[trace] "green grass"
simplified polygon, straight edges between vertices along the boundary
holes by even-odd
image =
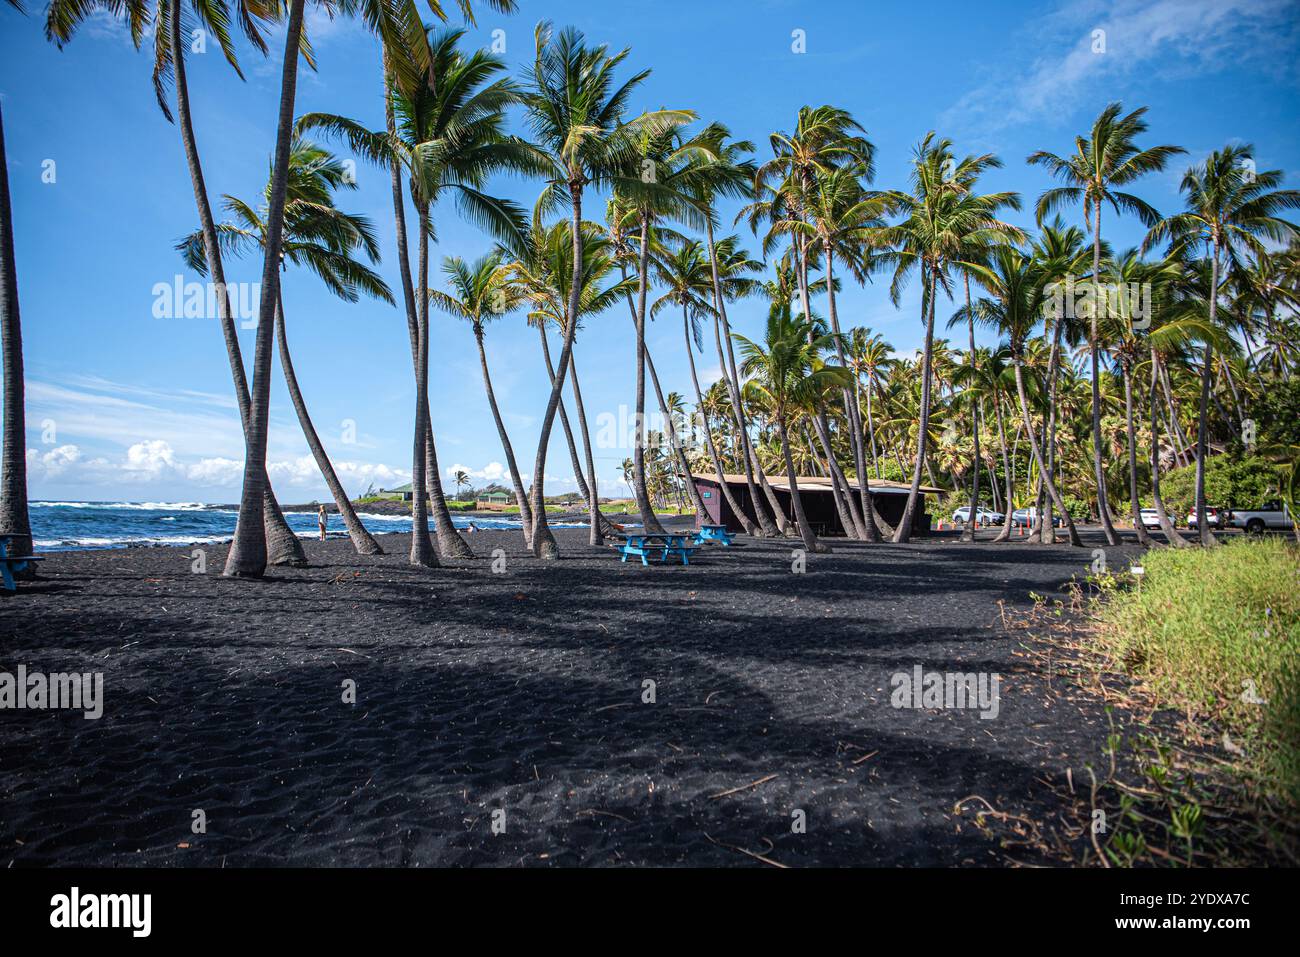
[[[1300,800],[1300,549],[1280,538],[1238,539],[1212,549],[1158,549],[1146,553],[1142,583],[1130,590],[1117,590],[1103,607],[1098,635],[1104,650],[1118,660],[1130,674],[1143,680],[1160,703],[1212,723],[1247,752],[1242,765],[1265,793],[1294,805]]]

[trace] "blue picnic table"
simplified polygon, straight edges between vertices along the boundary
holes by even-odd
[[[13,572],[20,572],[28,568],[31,563],[43,560],[42,558],[32,555],[11,555],[10,551],[13,541],[12,536],[0,536],[0,587],[7,591],[16,592],[17,587]]]
[[[622,553],[621,561],[626,562],[630,554],[639,556],[643,565],[648,565],[647,556],[652,553],[659,554],[661,562],[665,562],[670,554],[680,556],[683,565],[689,565],[689,555],[697,550],[693,542],[694,535],[687,533],[630,533],[619,536],[624,539],[624,543],[615,547]]]
[[[700,545],[708,541],[715,541],[725,546],[732,546],[732,540],[726,526],[722,525],[704,524],[695,532],[694,539],[695,544]]]

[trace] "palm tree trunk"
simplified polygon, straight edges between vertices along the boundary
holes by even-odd
[[[831,480],[832,499],[847,537],[852,536],[860,540],[866,540],[863,519],[856,509],[850,510],[852,493],[850,484],[833,453],[832,440],[824,408],[817,408],[812,418],[813,429],[827,456],[827,467]]]
[[[851,487],[848,492],[849,505],[859,505],[852,513],[859,524],[862,540],[873,543],[878,542],[880,537],[872,517],[874,511],[867,470],[861,418],[855,393],[846,386],[842,391],[858,487],[858,499],[854,498]],[[826,260],[825,270],[828,293],[828,313],[836,340],[837,357],[842,368],[847,366],[838,320],[834,287],[833,266],[834,253],[830,242],[824,242],[824,249]]]
[[[866,391],[866,427],[870,440],[870,448],[872,460],[872,466],[877,479],[883,478],[881,471],[873,417],[872,392],[869,381]],[[861,406],[862,392],[860,380],[855,376],[855,389],[859,406]]]
[[[520,508],[520,516],[526,547],[531,547],[532,522],[531,509],[528,501],[513,449],[495,397],[485,350],[483,332],[481,327],[476,326],[474,331],[487,398],[499,434],[511,479]]]
[[[331,493],[356,551],[364,555],[382,554],[383,550],[360,521],[327,455],[311,420],[297,380],[288,346],[282,300],[282,296],[277,294],[276,323],[277,347],[287,388],[301,427],[312,454]]]
[[[429,476],[428,444],[431,433],[430,412],[427,400],[428,380],[428,351],[427,296],[422,295],[416,305],[414,354],[415,394],[415,415],[412,456],[412,533],[409,560],[411,564],[426,567],[437,567],[440,563],[429,534],[427,505],[426,501]],[[421,290],[427,289],[428,239],[428,213],[426,204],[417,206],[418,234],[418,253],[417,266]],[[438,476],[435,468],[432,480],[437,483]]]
[[[869,372],[866,394],[866,436],[869,436],[873,468],[877,479],[883,479],[882,475],[873,414],[871,374]],[[877,535],[876,541],[892,536],[894,529],[879,513],[874,504],[874,496],[872,496],[870,511]],[[861,408],[861,388],[860,381],[855,375],[855,392],[857,392],[857,403]]]
[[[580,299],[582,283],[583,239],[581,231],[582,217],[582,183],[575,179],[569,183],[571,202],[571,231],[573,268],[564,339],[557,371],[542,421],[534,467],[533,496],[534,522],[533,550],[536,557],[546,560],[558,559],[559,549],[547,523],[544,498],[544,474],[548,443],[568,366],[568,361],[580,316]]]
[[[1000,450],[1003,467],[1005,494],[1004,522],[1001,530],[994,540],[996,544],[1010,539],[1012,532],[1014,507],[1013,502],[1014,474],[1011,462],[1008,456],[1007,446],[1001,402],[1001,397],[995,386],[993,398],[997,423]]]
[[[1046,442],[1046,468],[1055,481],[1057,474],[1057,437],[1058,421],[1057,398],[1060,370],[1061,343],[1064,327],[1064,316],[1056,316],[1054,324],[1048,366],[1048,432]],[[1040,514],[1038,531],[1041,544],[1055,544],[1055,529],[1052,505],[1050,498],[1043,503]]]
[[[601,546],[605,543],[600,525],[601,517],[599,506],[597,479],[592,448],[579,382],[574,353],[570,351],[569,362],[569,371],[579,427],[584,443],[584,451],[589,489],[587,496],[589,511],[589,543],[593,546]]]
[[[1190,543],[1177,531],[1165,508],[1160,489],[1159,437],[1158,416],[1158,398],[1159,366],[1156,351],[1151,349],[1152,373],[1150,387],[1150,411],[1151,433],[1150,463],[1153,506],[1157,513],[1158,521],[1168,543],[1177,547],[1190,547]]]
[[[591,498],[591,488],[584,476],[583,466],[563,395],[562,393],[557,408],[558,418],[564,434],[576,485],[583,500],[589,503]],[[551,359],[545,323],[539,323],[537,327],[539,331],[544,362],[550,382],[555,383],[555,368]],[[595,517],[599,524],[599,531],[604,535],[613,534],[617,531],[598,509]],[[590,439],[584,426],[584,443],[589,443]]]
[[[1188,438],[1182,427],[1172,386],[1172,380],[1166,363],[1161,360],[1161,382],[1167,406],[1166,414],[1170,424],[1170,434],[1174,442],[1174,446],[1177,457],[1181,465],[1185,466],[1191,463],[1187,455],[1188,450],[1194,451],[1193,444]]]
[[[854,528],[853,519],[847,508],[845,495],[848,487],[841,472],[837,472],[829,441],[820,427],[815,415],[812,419],[815,439],[810,436],[808,442],[810,459],[818,459],[818,446],[826,464],[826,472],[831,482],[833,502],[841,524],[847,536],[851,534],[849,530]]]
[[[1154,541],[1146,529],[1142,519],[1138,493],[1137,462],[1134,413],[1129,362],[1122,359],[1120,367],[1125,395],[1127,434],[1127,444],[1129,471],[1129,488],[1131,504],[1131,512],[1137,537],[1140,544],[1148,546],[1154,545]]]
[[[416,444],[422,448],[422,479],[427,503],[421,505],[425,518],[420,527],[432,550],[432,540],[427,533],[428,519],[432,518],[440,556],[444,558],[474,558],[473,551],[454,526],[442,487],[435,439],[431,424],[431,412],[428,397],[429,368],[428,361],[429,333],[427,299],[416,304],[412,285],[411,298],[408,303],[408,329],[414,370],[417,382],[422,379],[425,385],[417,397],[423,411],[417,411],[416,428],[421,431],[423,441]],[[427,206],[417,206],[417,224],[421,231],[421,238],[417,245],[417,266],[422,288],[427,288],[429,210]],[[410,279],[409,264],[404,255],[399,255],[399,268],[405,267],[403,278],[404,294]],[[425,350],[423,373],[420,367],[420,350],[422,343]],[[424,543],[417,546],[413,537],[413,550],[418,547],[424,554]],[[399,243],[399,251],[405,248],[404,241]],[[415,482],[413,469],[413,491]]]
[[[650,352],[647,347],[646,356],[647,368],[661,413],[666,423],[670,444],[687,490],[691,504],[701,516],[705,516],[707,512],[691,475],[690,467],[676,429],[676,421],[668,408]],[[742,512],[740,519],[747,534],[753,534],[753,524]],[[706,431],[710,428],[706,415],[704,423]],[[704,416],[703,409],[700,414]]]
[[[923,352],[921,405],[917,439],[917,455],[908,498],[902,518],[895,530],[893,543],[903,543],[909,541],[920,488],[921,479],[925,465],[932,386],[932,367],[935,302],[937,290],[937,270],[931,265],[928,286],[928,296],[922,296],[923,317],[926,329]]]
[[[978,511],[981,460],[980,443],[979,402],[974,399],[971,404],[971,422],[973,438],[973,473],[968,519],[961,536],[962,541],[973,542],[975,537],[976,518]],[[974,388],[977,369],[975,335],[970,291],[969,274],[963,274],[964,281],[969,337],[969,359],[972,388]]]
[[[706,447],[713,464],[719,488],[727,505],[739,519],[748,534],[753,534],[754,527],[735,498],[726,479],[722,464],[713,437],[698,377],[691,340],[689,318],[683,306],[683,320],[685,343],[691,377],[697,400],[697,409],[704,418]],[[757,516],[762,514],[761,504],[757,498],[752,498]]]
[[[851,535],[859,540],[869,540],[866,526],[857,502],[847,494],[848,483],[835,458],[828,421],[824,405],[819,397],[815,408],[816,426],[827,451],[830,470],[833,478],[832,495],[847,536]],[[796,245],[796,277],[805,317],[811,321],[811,311],[808,285],[807,248],[805,240],[801,237]],[[814,334],[810,325],[808,335],[809,341],[813,342]],[[837,471],[840,481],[834,481]]]
[[[246,454],[240,507],[234,537],[224,571],[225,576],[260,578],[264,573],[268,557],[266,533],[263,526],[267,485],[266,460],[272,354],[274,347],[274,318],[279,286],[279,274],[298,61],[305,0],[290,0],[277,127],[275,155],[269,194],[259,317],[256,331],[249,421],[245,436]]]
[[[829,472],[822,457],[817,453],[815,443],[811,433],[808,428],[806,423],[803,423],[801,429],[805,442],[810,451],[811,466],[813,473],[816,477],[829,477]]]
[[[1120,539],[1112,524],[1102,458],[1101,403],[1099,371],[1098,327],[1099,304],[1102,300],[1100,284],[1100,232],[1101,200],[1097,198],[1094,202],[1094,248],[1092,282],[1093,302],[1091,309],[1089,343],[1091,375],[1091,415],[1094,475],[1096,481],[1098,509],[1107,543],[1112,546],[1120,544]]]
[[[644,213],[641,217],[636,323],[635,423],[636,439],[634,446],[634,495],[644,528],[647,532],[660,533],[664,531],[656,516],[646,488],[645,449],[646,436],[645,419],[645,329],[647,296],[649,281],[649,217]]]
[[[0,466],[0,534],[10,537],[9,555],[31,555],[33,546],[27,495],[25,414],[25,388],[14,238],[2,110],[0,105],[0,341],[3,351],[4,397],[3,454]]]
[[[453,523],[441,482],[435,438],[431,426],[428,398],[426,393],[425,399],[426,411],[425,417],[426,425],[426,483],[429,496],[429,515],[432,520],[440,555],[445,558],[475,558],[473,551]]]
[[[689,464],[674,429],[669,428],[670,443],[683,475],[683,480],[689,487],[689,493],[698,512],[702,515],[707,513],[692,479]],[[645,349],[646,366],[650,376],[660,410],[665,422],[672,423],[672,419],[647,345]],[[637,324],[637,310],[630,292],[624,296],[634,328],[634,334]],[[754,534],[752,524],[743,513],[737,512],[747,534]],[[627,280],[627,272],[625,264],[620,264],[622,279]],[[707,416],[704,421],[708,430]]]
[[[251,411],[249,392],[240,346],[230,307],[221,254],[207,193],[204,176],[194,135],[183,48],[180,37],[179,4],[175,4],[169,22],[169,38],[173,59],[178,124],[199,217],[209,275],[217,291],[216,304],[236,396],[237,407],[246,441]],[[306,557],[300,541],[287,524],[267,478],[263,500],[263,525],[268,563],[274,565],[306,565]]]
[[[711,218],[706,216],[706,237],[714,296],[715,313],[714,322],[715,343],[733,413],[740,449],[740,472],[745,475],[749,498],[753,504],[759,533],[762,537],[778,537],[781,533],[781,525],[784,517],[769,489],[764,489],[769,496],[770,516],[764,505],[754,478],[755,469],[761,470],[748,433],[726,309],[716,262],[716,253]],[[724,332],[727,346],[725,356],[722,343]]]
[[[1022,361],[1018,356],[1013,358],[1013,364],[1018,397],[1024,425],[1034,462],[1038,469],[1040,484],[1055,503],[1065,520],[1071,545],[1082,547],[1082,543],[1072,517],[1068,512],[1051,476],[1043,467],[1043,459],[1033,427],[1023,382]]]
[[[394,216],[398,269],[402,287],[414,371],[419,372],[419,321],[409,257],[404,199],[400,165],[394,161],[390,166],[390,184]],[[412,495],[412,533],[411,562],[422,565],[437,565],[436,556],[428,533],[427,512],[422,496]],[[423,476],[427,466],[427,437],[432,432],[425,413],[427,406],[417,403],[413,436],[413,452],[412,487],[414,493],[417,469]],[[396,136],[396,125],[388,84],[390,73],[388,52],[385,46],[382,53],[385,79],[384,100],[387,135]],[[417,510],[422,517],[417,521]]]
[[[1208,449],[1208,410],[1213,362],[1213,344],[1208,336],[1205,344],[1198,417],[1195,483],[1195,496],[1198,530],[1201,544],[1205,546],[1215,545],[1217,541],[1207,522],[1205,494],[1205,468]],[[1211,270],[1211,280],[1209,310],[1209,324],[1212,331],[1215,327],[1218,292],[1218,258],[1219,246],[1217,236],[1214,242]]]
[[[819,541],[806,516],[798,487],[796,471],[794,465],[784,419],[784,411],[777,411],[776,419],[790,490],[795,520],[801,537],[806,549],[811,552],[829,552],[830,548]]]

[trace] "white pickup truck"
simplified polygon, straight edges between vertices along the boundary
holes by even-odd
[[[1250,533],[1259,534],[1267,529],[1290,530],[1294,527],[1293,516],[1285,504],[1279,501],[1271,501],[1263,504],[1260,508],[1248,510],[1242,509],[1232,509],[1229,515],[1228,524],[1232,527],[1241,528]]]

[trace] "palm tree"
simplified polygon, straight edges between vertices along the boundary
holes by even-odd
[[[1152,264],[1152,307],[1151,324],[1146,337],[1147,361],[1150,366],[1150,383],[1148,392],[1150,437],[1149,465],[1153,507],[1156,511],[1158,523],[1168,542],[1176,547],[1190,547],[1190,543],[1178,532],[1168,515],[1161,492],[1160,429],[1160,406],[1159,388],[1162,382],[1162,368],[1172,355],[1184,351],[1191,342],[1214,337],[1215,333],[1199,314],[1193,299],[1186,295],[1193,285],[1181,253],[1176,253]],[[1170,443],[1177,450],[1177,437],[1171,434]]]
[[[637,307],[632,294],[637,285],[630,282],[628,274],[629,263],[635,262],[640,258],[632,246],[626,226],[631,220],[625,203],[617,195],[607,202],[605,227],[611,259],[619,267],[625,290],[624,296],[634,331],[639,327]],[[691,468],[677,430],[669,427],[667,436],[688,494],[698,514],[705,515],[707,510],[692,477]],[[648,344],[643,344],[647,372],[654,390],[661,414],[665,422],[679,421],[664,393]],[[757,531],[744,512],[736,510],[736,514],[748,534],[753,534]],[[734,503],[734,496],[724,483],[723,494],[729,503]],[[636,465],[634,460],[629,459],[632,464],[630,487],[635,480]],[[701,407],[700,414],[707,418],[709,410]]]
[[[1283,243],[1300,233],[1296,225],[1278,216],[1284,210],[1300,208],[1300,191],[1277,189],[1283,178],[1279,170],[1255,172],[1251,145],[1228,145],[1187,170],[1179,187],[1185,198],[1185,210],[1154,223],[1143,244],[1144,250],[1166,239],[1176,248],[1203,247],[1210,261],[1209,286],[1205,298],[1208,303],[1208,326],[1211,334],[1219,328],[1217,309],[1220,292],[1220,258],[1226,254],[1227,264],[1234,270],[1243,268],[1242,261],[1245,252],[1261,255],[1266,252],[1260,237]],[[1205,517],[1204,475],[1208,446],[1208,408],[1213,368],[1214,342],[1212,335],[1206,337],[1202,366],[1196,458],[1196,507],[1200,539],[1204,546],[1216,543]]]
[[[487,398],[502,445],[511,479],[520,508],[520,517],[526,545],[531,542],[532,514],[512,445],[499,409],[491,379],[484,343],[487,322],[504,316],[518,304],[509,269],[501,252],[489,254],[468,265],[459,257],[444,258],[442,269],[452,290],[450,294],[437,290],[429,290],[430,303],[450,315],[468,321],[474,334]],[[457,489],[468,482],[468,476],[462,470],[454,475]]]
[[[1010,353],[1004,347],[993,351],[981,349],[978,358],[954,370],[955,383],[964,386],[970,406],[993,407],[999,451],[1002,462],[1004,524],[993,542],[1001,542],[1010,539],[1013,517],[1013,474],[1007,446],[1003,410],[1004,397],[1014,386],[1014,374],[1009,363]],[[997,506],[998,498],[996,487],[991,501]],[[975,459],[975,468],[979,468],[979,460]],[[993,477],[993,469],[989,467],[990,476]]]
[[[217,291],[216,304],[246,442],[249,433],[252,409],[247,378],[224,276],[215,220],[212,214],[194,132],[182,36],[179,0],[159,0],[153,13],[147,0],[94,0],[88,3],[77,0],[53,0],[47,11],[45,35],[60,48],[70,41],[85,19],[99,11],[124,20],[137,49],[152,23],[155,41],[153,83],[158,105],[169,121],[173,118],[167,95],[168,84],[174,87],[177,122],[195,197],[209,274]],[[269,564],[303,565],[307,561],[301,543],[289,527],[264,476],[262,547]],[[204,29],[217,40],[228,62],[243,78],[229,35],[230,10],[222,0],[199,0],[194,9]],[[249,42],[264,55],[268,49],[261,31],[280,14],[280,7],[260,0],[236,0],[237,18]],[[245,523],[245,535],[253,534],[253,527]]]
[[[1101,267],[1101,212],[1103,202],[1108,203],[1118,216],[1122,210],[1135,214],[1149,228],[1159,219],[1159,213],[1138,197],[1118,189],[1136,181],[1139,177],[1162,170],[1170,158],[1186,150],[1168,144],[1140,150],[1133,140],[1147,130],[1144,107],[1123,116],[1121,103],[1110,103],[1095,120],[1088,137],[1076,136],[1074,153],[1067,158],[1040,149],[1027,157],[1027,163],[1044,166],[1066,185],[1046,190],[1039,198],[1035,212],[1040,226],[1045,216],[1060,205],[1077,202],[1083,204],[1085,219],[1093,234],[1092,286],[1094,304],[1099,298],[1099,278]],[[1117,545],[1120,541],[1111,521],[1102,456],[1101,409],[1097,317],[1095,307],[1090,312],[1089,346],[1092,382],[1092,416],[1093,462],[1099,513],[1108,544]]]
[[[919,270],[922,282],[922,318],[925,334],[922,352],[917,452],[907,504],[893,539],[896,544],[909,540],[922,476],[929,467],[926,456],[935,362],[934,324],[937,297],[940,287],[949,290],[948,269],[953,266],[982,279],[988,278],[988,269],[978,261],[981,246],[991,241],[1005,242],[1020,235],[1018,230],[997,218],[998,209],[1018,203],[1014,193],[976,194],[969,190],[976,174],[988,161],[970,157],[958,168],[948,139],[937,139],[933,131],[925,136],[913,153],[910,194],[895,194],[905,217],[901,223],[883,230],[878,245],[890,248],[872,255],[872,269],[894,265],[890,291],[895,304],[912,269]]]
[[[1101,275],[1111,277],[1111,287],[1121,290],[1119,294],[1097,303],[1097,344],[1111,353],[1119,373],[1124,392],[1130,509],[1136,535],[1140,544],[1150,546],[1155,543],[1142,521],[1136,446],[1137,440],[1133,396],[1133,379],[1136,368],[1148,347],[1138,333],[1136,322],[1148,317],[1135,315],[1135,307],[1140,306],[1139,295],[1130,295],[1128,291],[1152,287],[1158,281],[1166,281],[1174,277],[1159,275],[1160,265],[1140,261],[1137,249],[1131,249],[1104,263]],[[1177,264],[1166,264],[1165,268],[1178,275]]]
[[[305,0],[289,0],[273,173],[269,196],[258,330],[256,336],[249,426],[247,430],[244,486],[234,541],[227,558],[225,575],[236,577],[261,577],[266,562],[265,545],[260,527],[261,495],[264,486],[273,318],[277,296],[284,208],[299,56],[302,49]],[[346,0],[340,3],[321,1],[332,15],[336,11],[360,16],[383,43],[384,61],[403,90],[415,99],[437,82],[426,38],[412,0]],[[422,495],[415,495],[412,558],[420,564],[432,564]],[[439,484],[434,484],[435,517],[440,523],[440,543],[451,550],[453,538],[467,555],[469,548],[453,531]],[[428,426],[427,409],[422,421],[417,413],[417,429]],[[439,5],[430,5],[440,19],[446,18]],[[420,440],[435,466],[429,444]],[[506,6],[506,0],[498,0],[497,6]],[[461,8],[469,13],[468,1]],[[420,478],[426,465],[420,464]]]
[[[987,223],[972,222],[965,224],[966,234],[956,237],[963,247],[953,265],[962,276],[965,304],[969,310],[972,301],[970,287],[971,277],[982,269],[994,247],[1007,242],[1023,242],[1026,237],[1022,230],[1003,225],[991,229]],[[981,437],[980,417],[981,403],[975,402],[970,405],[972,446],[971,460],[973,464],[968,514],[973,518],[964,525],[962,541],[974,542],[980,489]],[[966,156],[954,169],[947,188],[960,193],[971,193],[980,175],[989,169],[1002,168],[1001,160],[992,153]],[[1019,194],[1006,192],[984,196],[982,202],[991,209],[1004,205],[1013,209],[1020,209]],[[973,316],[968,315],[968,343],[967,360],[971,365],[972,380],[978,378],[975,364],[978,360]]]
[[[3,457],[0,461],[0,534],[12,538],[10,554],[31,555],[32,539],[28,510],[26,469],[25,394],[21,330],[12,217],[2,111],[0,105],[0,340],[2,344],[4,387]]]
[[[882,336],[862,327],[850,329],[847,365],[855,375],[855,387],[856,401],[861,409],[865,392],[866,434],[872,459],[872,466],[878,479],[883,478],[880,464],[873,410],[873,395],[879,391],[881,377],[887,373],[892,364],[892,346],[884,340]],[[864,391],[862,379],[865,375],[866,382]]]
[[[838,317],[834,265],[837,253],[859,277],[866,277],[866,262],[863,250],[872,246],[883,232],[884,217],[894,212],[899,204],[895,194],[863,190],[863,183],[871,180],[870,162],[856,166],[815,170],[812,177],[812,189],[805,205],[807,219],[793,219],[774,228],[785,228],[808,241],[804,251],[817,250],[822,256],[829,322],[836,339],[839,364],[847,364]],[[861,518],[853,511],[854,521],[860,521],[863,538],[868,541],[878,540],[867,473],[863,428],[856,399],[846,387],[841,396],[849,429],[850,443],[862,507]]]
[[[530,305],[528,321],[538,329],[549,380],[555,382],[556,373],[550,357],[547,330],[552,324],[564,336],[571,322],[568,311],[570,287],[574,275],[569,224],[561,220],[548,228],[536,216],[525,248],[517,251],[521,256],[510,266],[514,288]],[[578,271],[581,284],[577,325],[581,327],[583,319],[603,313],[629,294],[633,284],[627,280],[606,286],[605,281],[615,269],[609,243],[596,225],[584,222],[583,261]],[[585,480],[562,397],[557,408],[570,450],[577,484],[589,507],[589,543],[594,546],[602,545],[606,530],[613,531],[599,509],[599,492],[592,443],[577,373],[576,350],[571,349],[566,370],[583,439],[586,468]]]
[[[613,73],[630,52],[627,48],[611,56],[606,46],[588,47],[582,33],[570,27],[554,36],[549,22],[541,22],[535,32],[535,62],[526,70],[524,101],[539,160],[548,168],[549,198],[568,201],[571,214],[570,232],[574,269],[567,314],[574,319],[566,327],[557,372],[543,417],[534,469],[534,554],[543,559],[558,558],[558,547],[546,521],[544,506],[544,469],[549,438],[569,364],[580,308],[583,257],[582,199],[588,186],[626,187],[639,180],[638,145],[643,137],[658,135],[671,126],[693,118],[688,112],[663,110],[644,113],[629,122],[622,121],[629,98],[650,73],[643,70],[616,88]]]
[[[473,554],[452,524],[441,489],[428,407],[428,297],[414,295],[414,289],[427,290],[433,208],[446,192],[454,195],[461,213],[499,238],[514,242],[527,230],[523,212],[516,204],[487,195],[482,189],[488,176],[495,171],[534,172],[538,169],[535,153],[525,142],[504,134],[504,109],[520,100],[520,91],[509,78],[495,78],[506,67],[500,58],[480,50],[463,55],[457,46],[465,31],[453,30],[429,33],[430,75],[437,78],[436,90],[424,83],[409,93],[394,85],[389,94],[395,133],[370,131],[355,121],[332,114],[308,114],[299,120],[299,130],[322,129],[345,140],[353,151],[383,166],[395,166],[406,172],[417,215],[418,250],[416,279],[411,279],[409,260],[403,253],[404,241],[399,238],[398,259],[405,294],[410,279],[412,292],[406,300],[408,329],[416,381],[416,406],[412,472],[413,510],[412,564],[431,566],[438,564],[428,532],[424,494],[428,495],[443,557],[467,557]]]
[[[1036,326],[1046,298],[1041,271],[1035,267],[1032,259],[1010,245],[998,248],[992,256],[988,273],[981,276],[981,283],[990,293],[992,298],[983,298],[972,304],[976,320],[1008,336],[1008,351],[1013,370],[1024,430],[1028,439],[1034,464],[1038,470],[1042,485],[1065,519],[1071,545],[1082,546],[1081,540],[1051,474],[1044,466],[1044,458],[1033,424],[1026,391],[1024,371],[1027,341]]]
[[[782,310],[773,310],[769,314],[763,344],[756,343],[737,333],[732,333],[742,356],[741,372],[749,380],[749,384],[770,403],[779,437],[797,525],[805,548],[811,551],[830,551],[829,547],[820,543],[805,513],[798,486],[797,472],[793,460],[788,426],[792,415],[802,409],[814,407],[827,389],[844,387],[851,374],[843,367],[825,364],[820,356],[834,347],[834,337],[816,328],[816,323],[800,318],[792,318]]]
[[[306,265],[323,280],[332,293],[349,302],[357,302],[361,291],[391,304],[394,298],[386,285],[373,271],[353,258],[353,251],[363,249],[372,263],[378,262],[378,245],[367,218],[339,211],[333,203],[333,190],[355,187],[343,164],[327,151],[307,141],[295,140],[291,149],[288,194],[286,203],[283,262]],[[288,390],[305,438],[359,555],[382,554],[382,548],[364,527],[341,484],[313,424],[299,386],[288,345],[282,295],[277,296],[276,323],[277,345]],[[237,221],[219,226],[218,238],[223,251],[239,252],[248,247],[260,249],[266,240],[265,206],[260,210],[227,194],[224,205]],[[189,267],[204,276],[207,271],[201,228],[177,244]]]
[[[1034,259],[1045,281],[1054,291],[1085,271],[1090,254],[1083,231],[1077,227],[1066,225],[1056,216],[1051,223],[1044,225],[1032,248]],[[1049,418],[1044,439],[1045,467],[1054,477],[1058,475],[1057,454],[1058,410],[1057,393],[1060,374],[1063,343],[1074,346],[1081,340],[1076,321],[1078,317],[1068,315],[1069,310],[1061,309],[1059,316],[1051,311],[1045,314],[1044,340],[1050,340],[1046,377],[1048,394],[1047,398]],[[1051,544],[1055,539],[1053,508],[1049,496],[1038,515],[1038,533],[1043,544]],[[1103,244],[1103,254],[1109,254],[1108,246]]]
[[[760,497],[754,473],[758,463],[748,433],[726,303],[714,234],[716,201],[722,197],[752,199],[756,167],[748,155],[754,151],[753,142],[731,140],[731,132],[725,125],[716,122],[709,124],[698,137],[708,147],[691,155],[689,162],[694,168],[689,184],[697,204],[705,215],[706,250],[712,268],[714,319],[714,341],[739,444],[738,471],[745,476],[749,499],[755,510],[755,523],[751,523],[745,512],[736,512],[749,533],[769,537],[779,536],[780,530]]]
[[[755,193],[769,198],[756,200],[747,210],[752,227],[764,216],[774,223],[764,242],[765,255],[780,235],[792,233],[796,285],[805,317],[811,317],[809,270],[818,254],[813,237],[794,228],[794,223],[809,223],[813,220],[817,179],[836,170],[850,170],[852,177],[870,181],[874,174],[874,146],[848,111],[828,106],[801,108],[793,134],[777,132],[769,137],[774,156],[755,175]],[[847,493],[848,483],[833,454],[828,457],[836,505],[850,517],[845,529],[852,527],[859,538],[870,539],[875,529],[869,531],[858,499]],[[816,432],[829,451],[832,441],[825,409],[817,409]],[[824,280],[827,289],[833,284],[829,277]],[[860,472],[859,482],[866,481]]]
[[[468,473],[462,469],[457,469],[453,474],[453,478],[454,484],[457,490],[457,500],[462,501],[462,490],[470,485],[470,478]]]
[[[637,176],[624,178],[617,191],[615,208],[626,218],[626,227],[638,233],[636,324],[635,420],[638,424],[638,440],[634,449],[634,493],[646,530],[663,532],[650,506],[645,487],[645,444],[643,440],[645,413],[645,396],[647,295],[651,281],[651,254],[660,239],[661,223],[670,219],[684,220],[693,225],[701,225],[705,219],[693,197],[692,180],[698,173],[691,159],[699,155],[710,155],[711,141],[699,137],[689,138],[684,133],[685,119],[671,124],[654,134],[644,133],[637,143]]]
[[[242,492],[234,537],[223,572],[227,577],[261,578],[267,563],[267,544],[263,527],[265,490],[267,485],[266,458],[269,418],[270,382],[275,316],[279,295],[279,273],[288,183],[288,168],[305,0],[290,0],[282,67],[280,100],[271,181],[268,197],[258,320],[256,328],[249,413],[245,434],[245,460]],[[178,34],[180,16],[173,14],[173,33]],[[184,61],[177,55],[177,65]]]
[[[740,275],[734,261],[720,271],[700,242],[691,240],[680,244],[676,250],[661,249],[655,258],[657,277],[667,290],[651,307],[650,318],[658,316],[666,307],[677,306],[681,311],[686,351],[699,414],[703,417],[705,446],[722,494],[731,512],[742,520],[751,534],[761,529],[752,526],[725,479],[725,470],[713,436],[712,425],[708,415],[694,357],[695,349],[703,350],[703,323],[708,320],[718,321],[717,313],[710,302],[720,289],[725,299],[733,291],[753,282]],[[734,256],[734,237],[715,245],[715,252],[727,256]],[[756,514],[763,514],[756,499],[751,499],[755,504]],[[719,277],[727,273],[726,283]],[[723,364],[723,379],[728,378]]]

